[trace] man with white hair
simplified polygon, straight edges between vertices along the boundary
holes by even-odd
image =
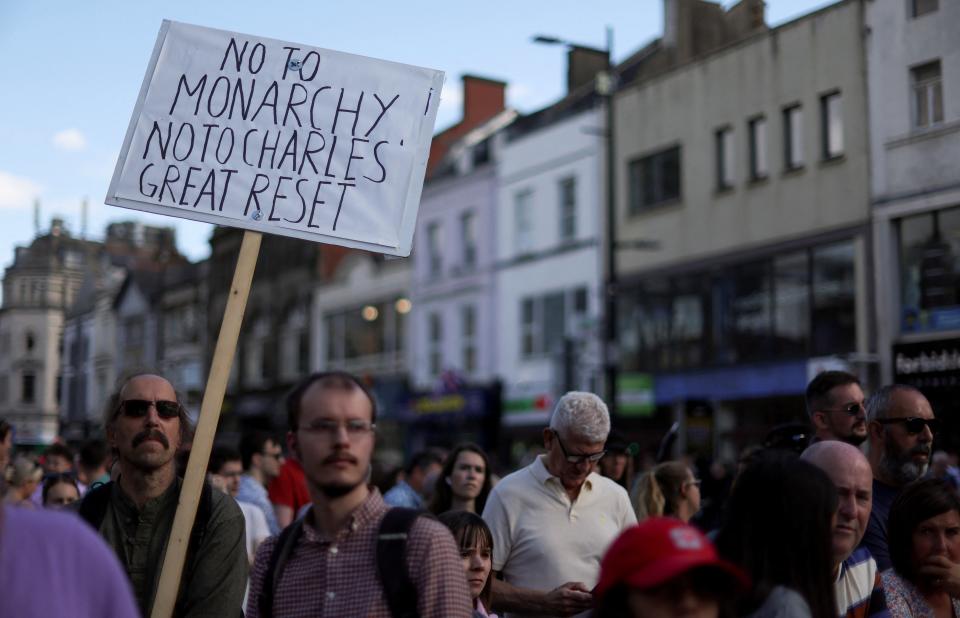
[[[837,441],[821,441],[810,446],[801,455],[802,459],[822,469],[836,486],[838,498],[838,505],[832,532],[833,577],[835,582],[835,594],[838,610],[838,616],[852,618],[888,616],[886,602],[877,565],[867,548],[858,546],[865,532],[872,506],[872,487],[873,477],[870,464],[860,450],[848,443]]]
[[[932,443],[939,426],[929,402],[919,390],[911,386],[895,384],[882,387],[869,400],[867,405],[869,424],[869,459],[873,473],[873,505],[867,530],[862,542],[870,551],[882,572],[892,566],[887,545],[887,524],[890,508],[903,486],[924,476],[927,472],[932,452]]]
[[[610,430],[609,412],[603,401],[593,393],[569,392],[559,400],[543,433],[544,445],[547,451],[528,466],[507,476],[496,485],[488,497],[483,517],[494,535],[492,569],[499,576],[494,582],[494,608],[512,617],[541,615],[568,616],[588,611],[594,605],[591,591],[598,581],[600,560],[608,546],[622,530],[637,522],[625,488],[595,472],[597,462],[605,455],[604,446]]]

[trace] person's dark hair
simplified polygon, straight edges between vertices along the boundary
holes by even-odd
[[[888,522],[887,537],[891,561],[896,572],[907,581],[915,582],[917,575],[911,560],[913,537],[914,532],[921,523],[931,518],[954,510],[960,515],[960,498],[949,483],[941,479],[931,478],[916,481],[905,486],[891,505]]]
[[[252,462],[252,457],[256,454],[263,454],[266,446],[267,442],[271,442],[278,443],[269,432],[258,430],[245,432],[240,440],[239,451],[242,465],[244,470],[249,470]]]
[[[67,460],[72,466],[74,462],[74,453],[72,449],[65,444],[57,443],[53,443],[46,448],[43,453],[45,462],[50,457],[61,457]]]
[[[41,492],[42,500],[42,504],[46,505],[49,491],[55,486],[62,483],[72,485],[78,492],[78,498],[79,496],[79,489],[77,485],[75,477],[69,473],[56,473],[45,476],[44,479]]]
[[[897,393],[913,393],[923,396],[922,392],[914,386],[902,384],[891,384],[883,386],[873,393],[867,400],[866,404],[867,417],[869,421],[874,421],[880,419],[888,418],[893,404],[893,395]]]
[[[647,517],[659,516],[674,516],[678,510],[683,484],[687,481],[691,474],[690,470],[685,463],[677,461],[670,461],[658,465],[644,473],[638,480],[634,500],[634,507],[639,521]]]
[[[836,387],[852,384],[860,385],[860,381],[856,376],[844,371],[824,371],[819,374],[808,384],[805,397],[807,413],[811,418],[815,411],[829,407],[831,404],[829,392]]]
[[[9,422],[4,419],[0,418],[0,441],[4,441],[12,430],[12,426]]]
[[[483,459],[485,472],[481,490],[475,501],[475,513],[482,513],[489,493],[492,488],[491,473],[489,458],[482,448],[472,443],[465,443],[456,446],[448,455],[443,463],[443,468],[436,481],[435,489],[428,510],[437,515],[450,510],[452,506],[453,496],[451,485],[446,480],[452,475],[458,456],[464,452],[476,453]]]
[[[758,454],[740,475],[731,494],[726,515],[716,540],[716,546],[721,556],[742,567],[755,583],[754,591],[742,609],[748,613],[760,605],[775,586],[784,586],[797,592],[805,598],[814,616],[835,615],[831,521],[838,505],[836,487],[821,469],[788,453],[773,451],[766,451]]]
[[[82,447],[79,453],[79,464],[80,468],[86,471],[94,471],[102,466],[107,467],[110,454],[109,448],[105,441],[98,439],[94,439],[85,443]]]
[[[377,414],[377,407],[375,399],[369,389],[354,375],[343,371],[335,370],[314,373],[298,382],[287,395],[286,402],[288,429],[295,432],[298,428],[302,399],[306,391],[315,383],[319,383],[320,387],[326,389],[352,390],[357,387],[365,394],[371,405],[371,422],[376,422]]]
[[[158,372],[150,370],[135,370],[125,374],[118,379],[116,388],[107,398],[103,410],[103,422],[105,429],[113,424],[119,413],[119,409],[122,402],[122,391],[126,384],[136,377],[152,375],[166,379],[163,375]],[[174,390],[176,400],[180,405],[180,436],[181,448],[192,441],[194,428],[183,403],[184,399],[179,391]]]
[[[215,445],[211,451],[208,466],[208,472],[214,474],[218,474],[226,463],[241,460],[240,452],[236,449],[230,446],[224,445]]]
[[[493,539],[491,531],[485,522],[479,515],[466,511],[449,511],[438,516],[439,521],[450,529],[461,553],[471,550],[479,545],[482,548],[489,548],[492,557],[493,549]],[[492,607],[490,602],[493,574],[492,569],[478,598],[488,611]]]
[[[443,459],[436,451],[430,450],[426,450],[414,454],[406,466],[405,471],[408,476],[416,470],[426,471],[432,464],[443,464]]]

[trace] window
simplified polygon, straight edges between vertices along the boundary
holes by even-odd
[[[803,134],[803,118],[800,104],[787,107],[783,110],[784,160],[784,169],[788,171],[801,168],[804,163]]]
[[[32,332],[27,332],[25,336],[25,349],[28,353],[33,351],[35,346],[35,338]]]
[[[854,242],[847,240],[720,267],[709,267],[701,271],[664,277],[650,277],[623,290],[618,299],[621,319],[619,337],[624,371],[667,371],[773,360],[796,359],[852,352],[855,348],[856,335]],[[954,329],[960,324],[960,310],[943,311],[943,319],[951,321]],[[960,211],[958,207],[956,224],[960,228]]]
[[[938,10],[939,0],[911,0],[912,6],[912,16],[915,18]]]
[[[477,255],[477,242],[476,215],[472,212],[464,212],[460,218],[460,229],[462,253],[462,265],[465,270],[472,270],[476,267]]]
[[[629,193],[629,214],[636,214],[667,203],[680,199],[681,191],[680,147],[676,146],[630,162],[628,171]]]
[[[529,253],[533,248],[533,224],[532,201],[533,194],[531,190],[523,190],[515,193],[515,210],[514,214],[515,232],[515,249],[518,254]]]
[[[575,289],[552,292],[539,296],[525,298],[521,301],[520,316],[521,358],[533,358],[561,353],[564,339],[570,335],[572,331],[583,330],[585,321],[588,301],[586,288],[581,287]]]
[[[559,235],[561,242],[568,242],[574,240],[576,236],[576,181],[574,177],[569,177],[560,181],[559,186]]]
[[[469,375],[477,370],[477,329],[476,310],[473,305],[464,305],[461,309],[461,314],[462,370]]]
[[[35,399],[35,375],[31,373],[24,373],[22,376],[22,380],[21,401],[24,403],[34,403]]]
[[[914,125],[918,128],[924,128],[943,121],[943,98],[940,61],[936,60],[910,69],[913,92],[913,105]]]
[[[8,394],[9,384],[8,375],[4,374],[5,375],[0,375],[0,403],[7,403],[9,392]]]
[[[834,92],[821,96],[821,118],[822,154],[824,161],[842,156],[844,147],[841,92]]]
[[[800,252],[778,255],[773,260],[774,344],[777,355],[792,356],[807,354],[807,345],[810,335],[809,270],[809,255],[805,250]]]
[[[428,315],[428,364],[430,374],[434,376],[439,375],[442,369],[443,362],[442,357],[443,331],[442,319],[440,313],[432,313]]]
[[[813,356],[825,355],[841,350],[853,350],[855,346],[855,266],[854,247],[851,241],[816,248],[813,252],[812,293]]]
[[[717,190],[722,190],[732,188],[734,181],[734,153],[733,132],[731,128],[726,127],[717,130],[715,133],[716,151],[716,186]]]
[[[951,330],[960,329],[960,208],[949,208],[912,216],[900,220],[897,226],[899,235],[901,308],[900,315],[902,332],[917,332]]]
[[[768,174],[767,151],[766,119],[762,116],[750,120],[748,124],[749,139],[750,175],[752,180],[760,180],[766,178]]]
[[[537,342],[534,329],[535,329],[534,300],[530,298],[522,299],[521,306],[521,317],[520,321],[521,341],[521,357],[527,358],[535,355],[537,348]]]
[[[427,247],[428,273],[431,278],[437,278],[441,276],[442,268],[442,250],[441,227],[439,222],[434,221],[427,224]]]

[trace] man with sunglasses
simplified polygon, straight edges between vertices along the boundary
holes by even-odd
[[[593,605],[592,590],[599,578],[599,565],[608,545],[627,527],[636,523],[636,518],[625,489],[613,481],[596,473],[597,462],[606,454],[604,448],[610,429],[609,413],[603,401],[593,393],[569,392],[559,400],[543,433],[546,454],[540,456],[530,465],[505,477],[491,491],[482,515],[493,535],[493,569],[500,578],[493,581],[493,608],[509,613],[508,617],[539,615],[566,616],[587,612]]]
[[[924,476],[928,470],[932,452],[932,444],[939,425],[929,402],[921,392],[912,386],[894,384],[882,387],[867,402],[870,447],[868,456],[873,474],[873,505],[866,533],[861,544],[869,549],[882,572],[892,566],[887,545],[887,523],[890,508],[894,500],[904,486]]]
[[[118,458],[119,478],[88,492],[81,503],[80,514],[96,527],[116,553],[129,577],[140,609],[144,616],[150,615],[166,547],[171,533],[182,481],[177,475],[175,456],[191,430],[189,419],[170,382],[158,375],[141,374],[130,377],[109,399],[103,413],[107,442]],[[205,487],[190,540],[175,611],[176,616],[240,616],[248,570],[243,515],[232,497]]]
[[[824,371],[816,376],[809,384],[806,391],[806,405],[808,414],[815,431],[814,441],[837,440],[859,447],[867,438],[867,425],[863,391],[857,377],[844,371]]]

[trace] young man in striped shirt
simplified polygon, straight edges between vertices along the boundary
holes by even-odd
[[[833,545],[835,588],[838,616],[850,618],[879,617],[889,616],[876,562],[866,548],[857,548],[867,527],[872,505],[872,472],[868,461],[857,448],[847,443],[833,440],[817,442],[804,451],[802,458],[824,470],[836,486],[839,500],[833,533]]]

